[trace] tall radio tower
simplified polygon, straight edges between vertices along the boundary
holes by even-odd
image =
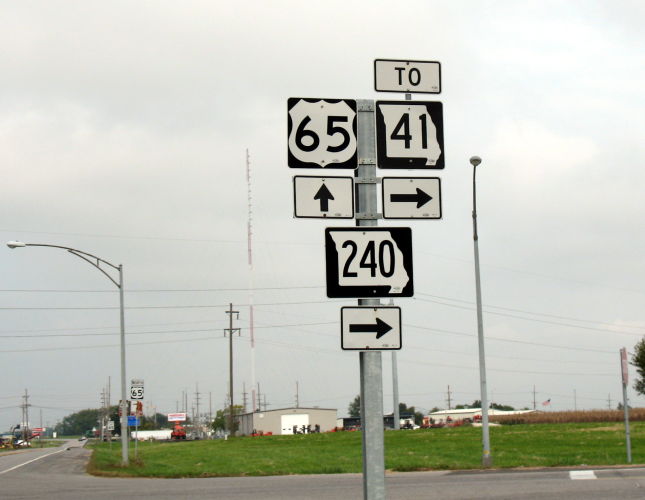
[[[252,244],[252,202],[251,179],[250,158],[248,149],[247,147],[246,152],[247,195],[248,210],[247,221],[248,253],[249,287],[248,286],[249,301],[249,325],[251,352],[251,376],[252,398],[252,412],[255,412],[258,407],[258,403],[256,399],[255,360],[254,318],[253,313],[253,302],[254,296],[253,292],[254,288],[253,275]]]

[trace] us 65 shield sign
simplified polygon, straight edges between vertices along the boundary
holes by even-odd
[[[350,228],[325,228],[325,239],[327,287],[327,296],[331,298],[402,297],[413,297],[413,277],[411,229],[398,227],[381,228],[377,227],[352,227]]]
[[[288,166],[292,168],[338,168],[353,169],[357,168],[357,114],[356,101],[349,99],[322,99],[288,98]]]
[[[406,169],[443,169],[445,165],[445,158],[443,128],[443,113],[442,102],[402,101],[376,101],[376,112],[377,158],[379,168]]]

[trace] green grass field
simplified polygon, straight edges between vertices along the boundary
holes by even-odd
[[[334,433],[288,436],[242,437],[228,440],[138,443],[138,460],[134,461],[134,445],[130,446],[131,464],[126,468],[120,467],[121,451],[117,444],[96,443],[89,471],[94,474],[157,477],[257,476],[264,475],[320,474],[362,472],[361,432]],[[584,424],[549,424],[490,427],[491,449],[495,468],[626,464],[624,426],[616,423],[588,423]],[[479,468],[481,459],[481,429],[474,426],[410,431],[389,431],[385,433],[385,454],[386,470],[401,471]],[[635,422],[631,427],[633,463],[645,463],[645,422]]]

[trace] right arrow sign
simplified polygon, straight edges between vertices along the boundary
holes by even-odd
[[[401,311],[399,307],[385,306],[377,307],[341,307],[341,346],[343,350],[397,350],[401,348]]]
[[[382,182],[383,217],[387,219],[412,219],[416,218],[427,219],[438,219],[442,218],[441,207],[441,182],[439,178],[433,177],[383,177]]]

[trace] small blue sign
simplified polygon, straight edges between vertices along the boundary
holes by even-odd
[[[138,417],[134,416],[128,416],[127,419],[128,419],[127,422],[128,427],[140,426],[140,420]]]

